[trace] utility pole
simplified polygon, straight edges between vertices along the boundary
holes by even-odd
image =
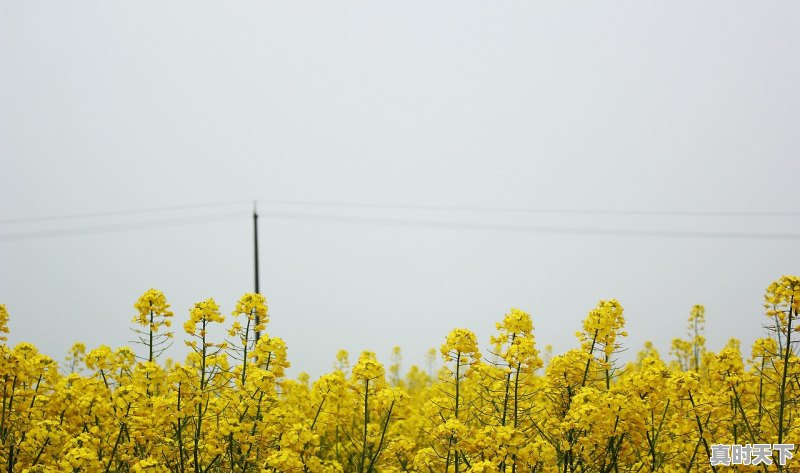
[[[257,201],[254,201],[253,212],[254,247],[254,268],[255,290],[256,295],[260,293],[259,284],[259,263],[258,240],[258,216],[256,206]],[[254,327],[255,335],[255,340],[257,343],[260,337],[260,332],[261,331]],[[256,327],[260,324],[260,317],[256,313],[255,322]]]

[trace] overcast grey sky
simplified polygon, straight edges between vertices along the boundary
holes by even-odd
[[[511,306],[532,312],[538,341],[561,352],[575,345],[574,331],[600,298],[618,298],[626,309],[629,357],[651,339],[666,357],[671,338],[682,336],[691,305],[706,304],[710,348],[717,350],[732,336],[748,344],[761,333],[763,290],[774,278],[800,272],[799,239],[709,238],[537,232],[516,227],[583,228],[625,231],[800,234],[798,178],[800,171],[800,5],[795,2],[684,1],[670,2],[388,2],[0,1],[0,298],[11,314],[10,344],[27,340],[60,360],[72,343],[126,345],[135,299],[150,286],[163,290],[175,309],[178,332],[193,302],[214,296],[228,314],[241,294],[252,289],[251,199],[500,208],[795,213],[775,216],[635,215],[403,209],[261,204],[262,291],[270,301],[269,333],[286,339],[293,375],[302,370],[317,375],[330,369],[338,348],[375,350],[386,363],[393,344],[402,346],[407,364],[422,363],[426,349],[439,346],[451,327],[468,327],[477,332],[484,347],[495,324]],[[77,219],[19,222],[11,219],[237,201],[217,207]],[[328,219],[295,220],[274,212],[469,224],[434,226]],[[171,227],[145,228],[142,222],[235,213],[232,219]],[[72,235],[30,233],[129,223],[141,229]]]

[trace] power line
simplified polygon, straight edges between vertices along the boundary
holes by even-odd
[[[44,216],[28,217],[4,219],[0,219],[0,223],[23,223],[47,221],[60,220],[69,220],[102,217],[119,216],[173,211],[199,209],[237,205],[250,202],[242,200],[240,201],[231,201],[168,206],[108,211],[66,214]]]
[[[358,224],[418,228],[423,228],[539,234],[552,234],[602,236],[621,236],[646,237],[756,240],[800,240],[800,234],[786,233],[742,232],[708,232],[620,229],[572,227],[530,226],[524,225],[458,222],[337,215],[273,211],[261,211],[258,216],[274,219],[331,223]],[[187,217],[123,223],[37,231],[0,234],[0,241],[18,241],[102,233],[113,233],[174,226],[194,225],[211,222],[244,218],[246,214],[237,212],[230,213],[198,215]]]
[[[800,211],[724,211],[680,210],[632,210],[628,209],[616,210],[553,208],[506,207],[457,206],[451,205],[429,205],[343,202],[317,201],[278,200],[258,200],[259,203],[276,205],[357,208],[435,211],[484,212],[493,213],[528,213],[551,214],[583,214],[616,215],[659,216],[731,217],[800,217]]]
[[[427,228],[440,228],[456,230],[471,230],[525,233],[558,234],[603,236],[624,236],[674,238],[738,239],[800,240],[800,234],[786,234],[743,232],[705,232],[615,229],[568,227],[529,226],[517,225],[456,222],[442,222],[422,220],[398,219],[374,217],[337,216],[319,214],[261,211],[259,217],[276,219],[334,223],[357,224]]]
[[[0,234],[0,241],[19,241],[60,237],[105,233],[114,233],[156,228],[192,225],[229,220],[244,219],[245,215],[241,212],[231,213],[211,214],[180,218],[163,219],[128,223],[87,226],[72,228],[36,231]]]
[[[304,206],[320,207],[426,211],[445,211],[487,213],[564,214],[597,215],[666,216],[713,217],[800,217],[800,211],[723,211],[679,210],[640,210],[624,209],[616,210],[560,208],[504,207],[495,207],[413,204],[399,204],[290,200],[273,200],[260,200],[256,202],[267,205]],[[252,202],[248,200],[217,202],[119,210],[0,219],[1,224],[14,224],[64,220],[71,220],[101,217],[109,217],[219,207],[248,204]]]

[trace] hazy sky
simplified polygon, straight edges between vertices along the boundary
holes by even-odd
[[[75,340],[90,346],[127,344],[134,300],[150,286],[165,292],[175,311],[178,333],[192,303],[214,296],[228,315],[241,294],[252,290],[251,200],[646,212],[641,214],[512,212],[260,204],[262,291],[270,301],[269,333],[286,339],[293,375],[304,369],[315,376],[331,368],[338,348],[375,350],[386,363],[393,344],[402,346],[406,364],[423,362],[426,349],[439,346],[452,327],[476,330],[484,348],[494,325],[511,306],[532,312],[538,344],[552,344],[557,353],[572,347],[583,316],[603,297],[620,299],[628,322],[627,358],[650,339],[666,357],[671,339],[683,335],[691,305],[706,304],[710,348],[717,350],[732,336],[748,344],[761,333],[763,289],[780,275],[800,273],[800,153],[800,5],[796,2],[683,1],[669,2],[388,2],[0,1],[0,298],[11,314],[9,343],[28,341],[59,360]],[[226,206],[24,222],[17,219],[236,201]],[[629,230],[650,232],[792,234],[795,238],[704,238],[612,233]],[[665,215],[661,212],[780,212],[784,215]],[[544,227],[612,230],[577,234],[535,231]],[[141,223],[159,220],[187,223],[173,228]]]

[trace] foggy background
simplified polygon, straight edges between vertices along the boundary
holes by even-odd
[[[599,299],[618,298],[624,307],[628,333],[623,360],[632,359],[647,339],[667,358],[671,339],[683,336],[692,304],[706,305],[708,348],[718,351],[731,336],[742,340],[745,357],[764,323],[763,292],[773,279],[800,271],[800,215],[798,187],[800,172],[800,5],[793,2],[402,2],[70,2],[1,0],[0,5],[0,300],[11,312],[9,345],[27,341],[60,361],[75,341],[115,347],[130,343],[134,301],[151,286],[164,291],[175,313],[176,344],[170,355],[182,358],[182,326],[193,303],[213,296],[228,316],[240,295],[253,289],[252,200],[259,200],[261,288],[271,307],[267,332],[287,341],[292,377],[303,370],[316,376],[331,369],[337,349],[374,350],[387,366],[392,345],[402,346],[404,367],[423,363],[426,349],[440,346],[451,328],[474,329],[484,350],[495,325],[512,306],[532,313],[538,347],[551,343],[556,354],[577,345],[574,333]]]

